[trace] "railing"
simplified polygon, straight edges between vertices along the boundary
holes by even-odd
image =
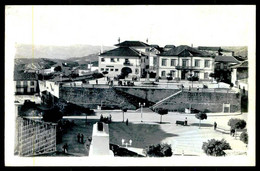
[[[200,68],[199,66],[176,66],[176,69],[202,69],[204,68]]]
[[[126,63],[123,63],[123,65],[128,66],[133,66],[133,64],[128,62],[124,62]]]

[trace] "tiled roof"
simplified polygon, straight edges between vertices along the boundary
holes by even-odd
[[[149,47],[149,45],[143,42],[139,41],[124,41],[124,42],[117,44],[114,46],[125,47]]]
[[[28,81],[33,80],[37,80],[37,74],[35,73],[30,73],[26,72],[26,73],[22,71],[14,71],[14,81],[26,81],[26,80]]]
[[[153,44],[151,45],[150,46],[150,47],[157,48],[159,48],[159,45]]]
[[[240,63],[235,57],[231,56],[216,56],[215,58],[215,62],[219,62],[234,63]]]
[[[99,55],[102,56],[128,56],[139,57],[139,54],[141,54],[141,56],[146,56],[145,54],[141,52],[134,49],[135,48],[125,47],[121,47],[114,49],[103,53]]]
[[[198,46],[198,50],[206,50],[213,51],[217,51],[221,49],[221,47],[212,47],[202,46]]]
[[[232,68],[247,68],[248,66],[248,61],[244,61],[240,63],[231,67]]]
[[[167,45],[163,48],[175,48],[177,46],[173,45]]]
[[[190,47],[186,45],[182,45],[171,49],[168,51],[161,53],[160,56],[193,56],[208,57],[212,57],[213,55],[206,52],[200,51],[194,48]]]

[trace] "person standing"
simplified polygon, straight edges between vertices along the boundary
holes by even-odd
[[[81,143],[83,144],[84,139],[84,135],[82,133],[81,135]]]
[[[187,117],[185,117],[185,121],[184,125],[187,126]]]
[[[127,117],[126,124],[128,127],[128,119]]]
[[[80,132],[79,134],[78,132],[77,137],[78,142],[80,142]]]
[[[217,123],[215,121],[214,123],[214,129],[215,131],[217,127]]]

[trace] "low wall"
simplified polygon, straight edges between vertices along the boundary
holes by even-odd
[[[240,111],[240,95],[236,93],[230,93],[210,92],[185,92],[185,91],[167,100],[163,103],[162,104],[157,106],[156,108],[165,108],[171,111],[182,111],[182,112],[187,108],[192,108],[197,109],[202,111],[206,109],[210,111],[211,112],[222,112],[223,110],[223,104],[225,103],[230,104],[230,112],[236,112]]]

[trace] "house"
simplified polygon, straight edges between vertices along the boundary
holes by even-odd
[[[248,91],[248,61],[244,61],[236,65],[234,65],[230,67],[232,71],[231,72],[231,81],[234,85],[234,86],[239,88],[244,89],[247,91]]]
[[[219,80],[228,83],[230,83],[231,79],[231,69],[230,67],[232,66],[241,63],[235,57],[231,56],[216,56],[215,59],[215,68],[214,72],[217,78],[221,79]]]
[[[32,95],[36,93],[38,93],[38,87],[37,74],[35,73],[26,72],[22,71],[15,71],[14,74],[14,78],[15,94],[18,95]]]
[[[88,70],[89,68],[91,72],[97,71],[98,69],[98,61],[94,61],[89,64],[88,65]]]
[[[210,80],[209,74],[213,72],[214,72],[214,55],[212,55],[206,52],[200,51],[194,48],[190,47],[186,45],[183,45],[176,47],[169,50],[158,55],[158,62],[157,77],[166,78],[170,73],[174,79],[178,79],[185,80],[192,74],[193,76],[197,76],[200,80]]]
[[[135,77],[133,76],[141,77],[145,70],[144,66],[145,64],[145,60],[148,60],[148,56],[144,54],[144,53],[140,51],[135,49],[136,48],[126,46],[126,45],[131,45],[131,43],[127,43],[122,42],[124,43],[123,45],[125,46],[121,46],[115,49],[108,51],[105,52],[99,55],[98,67],[98,71],[102,73],[102,72],[107,71],[108,73],[106,76],[113,78],[118,76],[122,73],[126,72],[128,73],[130,77]],[[138,44],[134,44],[135,46]]]
[[[234,56],[234,51],[229,51],[231,50],[224,49],[220,47],[214,47],[202,46],[198,46],[198,50],[207,52],[213,54],[215,54],[217,56]]]

